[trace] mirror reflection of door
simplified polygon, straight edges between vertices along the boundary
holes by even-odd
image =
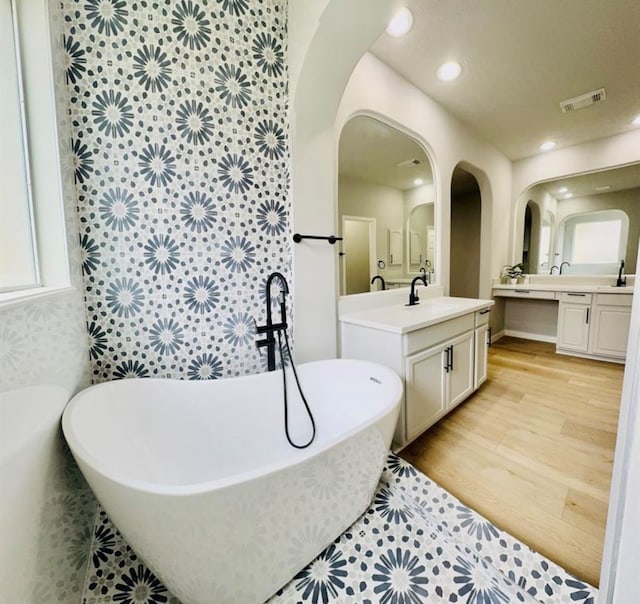
[[[409,236],[409,268],[410,272],[418,272],[424,267],[429,283],[433,282],[433,273],[435,265],[435,233],[434,222],[435,218],[434,213],[435,208],[433,203],[420,203],[411,210],[409,216],[407,224],[407,229]]]
[[[375,219],[364,217],[351,217],[343,216],[342,227],[343,240],[342,244],[341,283],[341,295],[346,295],[369,292],[371,288],[370,280],[375,272],[376,253],[375,230]]]
[[[422,263],[424,254],[423,249],[423,243],[421,235],[419,232],[412,230],[409,235],[410,239],[410,261],[411,265],[418,265]]]
[[[541,228],[540,228],[537,271],[544,272],[544,267],[550,268],[551,265],[549,261],[552,253],[551,247],[552,243],[553,215],[547,210],[543,216]],[[534,266],[530,264],[530,272],[533,273]]]
[[[479,298],[480,252],[481,214],[481,197],[479,185],[476,179],[472,174],[458,166],[453,171],[451,186],[451,225],[450,248],[450,296],[458,297]]]

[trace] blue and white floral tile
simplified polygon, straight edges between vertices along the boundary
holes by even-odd
[[[89,546],[89,557],[82,600],[82,604],[105,604],[109,603],[132,604],[181,604],[141,561],[109,520],[103,510],[100,509]]]
[[[169,0],[126,2],[119,0],[65,0],[62,4],[72,162],[78,202],[79,231],[89,332],[97,345],[90,348],[94,382],[132,375],[192,378],[208,375],[223,377],[259,372],[264,364],[254,346],[253,319],[264,312],[264,298],[258,293],[268,274],[275,270],[290,275],[289,143],[286,44],[287,1],[281,0]]]
[[[96,515],[96,501],[90,490],[71,490],[51,494],[43,503],[38,534],[38,552],[33,580],[33,593],[31,601],[55,604],[76,604],[83,589],[86,571],[87,561]]]
[[[594,604],[598,591],[574,577],[495,526],[460,502],[399,457],[390,454],[371,505],[360,518],[274,596],[269,599],[268,604],[367,604],[386,603],[419,604],[426,602],[477,604]],[[91,550],[90,568],[85,586],[83,604],[105,604],[110,601],[131,604],[180,603],[138,558],[109,521],[105,513],[101,511]],[[302,533],[299,540],[304,543],[306,536]],[[295,540],[289,546],[295,552]]]

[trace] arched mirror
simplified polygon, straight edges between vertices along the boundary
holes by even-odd
[[[527,201],[523,218],[522,261],[527,272],[533,274],[614,274],[619,270],[620,262],[625,261],[625,273],[635,273],[640,231],[640,163],[629,166],[545,182],[531,187],[522,195]]]
[[[416,274],[424,271],[433,282],[435,278],[436,227],[434,210],[435,200],[432,165],[426,153],[415,139],[380,121],[368,116],[359,115],[350,119],[342,130],[339,146],[338,203],[338,227],[343,237],[340,258],[340,295],[346,295],[388,288],[407,286]]]

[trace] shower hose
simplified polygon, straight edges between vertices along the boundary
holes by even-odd
[[[284,396],[284,424],[286,437],[290,445],[298,449],[302,449],[306,448],[313,442],[316,432],[316,427],[313,415],[301,387],[293,359],[291,353],[286,328],[284,331],[284,340],[288,357],[289,358],[297,386],[311,423],[312,427],[312,434],[310,439],[304,444],[297,444],[292,441],[289,431],[288,410],[287,379],[286,375],[285,360],[281,335],[281,331],[277,331],[283,380]]]

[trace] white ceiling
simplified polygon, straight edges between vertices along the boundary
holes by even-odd
[[[348,121],[341,133],[339,147],[339,174],[377,184],[405,190],[415,187],[414,180],[421,177],[425,183],[432,183],[433,179],[430,161],[421,146],[410,137],[379,121],[365,116],[357,116]],[[397,165],[412,159],[420,160],[420,165],[401,166]]]
[[[559,191],[566,187],[573,198],[591,197],[595,195],[611,193],[623,190],[634,189],[640,190],[640,163],[629,166],[577,176],[558,179],[540,185],[549,193],[558,200],[562,200],[565,194]],[[598,187],[609,186],[607,190],[598,190]],[[640,203],[640,193],[637,201]]]
[[[407,36],[395,39],[384,33],[370,49],[375,55],[440,104],[469,128],[513,160],[540,153],[539,146],[545,139],[554,139],[561,148],[621,133],[633,128],[631,120],[640,113],[640,0],[405,0],[405,4],[414,14],[414,26]],[[606,101],[563,115],[559,105],[561,101],[602,87],[606,89]],[[448,83],[438,81],[435,74],[439,65],[450,59],[460,62],[464,70],[458,80]]]

